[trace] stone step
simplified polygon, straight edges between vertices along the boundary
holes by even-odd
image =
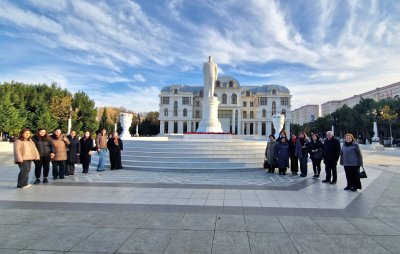
[[[149,161],[153,161],[156,159],[162,161],[194,161],[203,160],[212,161],[237,161],[250,160],[257,159],[257,160],[265,158],[264,154],[246,154],[230,155],[232,154],[220,155],[211,154],[205,155],[202,154],[198,155],[192,155],[182,156],[182,154],[176,154],[176,156],[170,156],[166,154],[161,154],[157,157],[150,155],[151,156],[141,154],[135,155],[124,154],[123,157],[124,160],[134,160]]]

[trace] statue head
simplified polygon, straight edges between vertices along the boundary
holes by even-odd
[[[213,60],[212,56],[209,56],[208,59],[209,62],[212,62]]]

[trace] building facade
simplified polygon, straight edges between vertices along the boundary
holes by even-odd
[[[291,96],[289,91],[286,87],[277,85],[247,86],[241,86],[238,80],[230,76],[221,76],[216,80],[214,96],[218,97],[219,103],[218,114],[218,118],[221,123],[224,132],[240,135],[269,135],[273,133],[272,119],[272,115],[278,113],[284,113],[286,117],[285,120],[285,127],[286,131],[290,132],[291,114]],[[159,117],[160,123],[160,134],[179,134],[196,131],[202,118],[203,86],[173,85],[162,88],[160,95],[160,113]]]
[[[389,98],[400,98],[400,82],[398,82],[393,84],[373,90],[341,100],[328,101],[328,102],[321,104],[321,113],[323,117],[334,112],[338,109],[345,105],[352,107],[356,106],[360,102],[361,98],[366,99],[370,98],[376,101]]]
[[[315,121],[320,115],[319,105],[306,105],[292,111],[292,123],[302,125],[309,122]]]

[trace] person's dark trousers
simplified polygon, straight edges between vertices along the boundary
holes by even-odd
[[[297,173],[298,171],[298,157],[296,156],[291,156],[290,159],[290,164],[291,172],[293,173]]]
[[[332,178],[332,182],[337,182],[337,166],[335,163],[334,165],[330,164],[325,164],[326,180],[327,182],[331,181],[331,176]]]
[[[30,161],[23,161],[22,163],[18,163],[18,165],[20,169],[18,176],[17,188],[21,188],[27,185],[28,185],[29,174],[31,167],[31,165],[32,161],[28,160]]]
[[[299,158],[300,166],[300,170],[302,175],[305,176],[307,175],[307,167],[308,157],[304,156],[303,158]]]
[[[75,164],[71,163],[66,163],[66,166],[65,175],[73,175],[75,171]]]
[[[359,167],[357,166],[344,166],[347,182],[347,187],[353,189],[361,189],[361,182],[359,176]]]
[[[83,169],[82,173],[88,173],[89,167],[89,163],[82,163],[82,167]]]
[[[269,171],[267,172],[274,173],[275,171],[275,167],[271,165],[269,165]]]
[[[44,178],[47,178],[49,173],[50,165],[50,157],[48,156],[43,156],[39,158],[41,159],[40,160],[36,160],[34,161],[35,167],[35,176],[38,180],[40,178],[41,174],[42,166],[43,168],[43,174]]]
[[[320,175],[321,169],[321,160],[313,160],[312,162],[314,174],[316,175]]]
[[[52,168],[53,178],[56,179],[58,178],[63,179],[64,177],[65,171],[66,161],[52,161]]]

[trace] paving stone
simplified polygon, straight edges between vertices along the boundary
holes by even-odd
[[[2,225],[0,228],[0,244],[1,248],[14,248],[23,249],[35,242],[42,240],[46,233],[46,227],[31,226],[13,225]]]
[[[334,217],[313,217],[312,220],[318,224],[326,234],[343,234],[347,235],[354,234],[362,234],[362,232],[355,227],[346,220],[344,218]]]
[[[315,254],[320,253],[338,254],[343,252],[336,243],[325,234],[308,234],[304,233],[302,234],[289,234],[290,239],[295,247],[299,253],[311,253]]]
[[[28,249],[37,250],[48,250],[63,251],[67,251],[86,238],[96,230],[95,228],[89,228],[67,227],[46,227],[44,237],[38,241],[27,247]]]
[[[246,226],[244,218],[244,215],[239,215],[219,214],[221,215],[217,215],[217,217],[216,230],[223,231],[246,231]]]
[[[148,218],[149,216],[148,214],[140,213],[127,214],[123,213],[124,214],[117,214],[113,215],[113,218],[107,223],[107,227],[120,228],[140,228],[145,222]]]
[[[344,253],[361,254],[389,254],[390,252],[385,249],[372,239],[370,237],[363,235],[330,235],[329,237],[338,245],[340,250]]]
[[[372,238],[376,241],[382,246],[386,249],[393,253],[400,253],[400,236],[371,236],[371,238]]]
[[[285,230],[280,222],[277,217],[271,216],[261,216],[249,215],[245,215],[245,221],[247,230],[253,232],[285,232]]]
[[[308,217],[304,216],[281,216],[279,217],[278,217],[286,232],[295,233],[323,233],[322,229],[312,220]]]
[[[147,220],[141,227],[141,228],[152,229],[179,229],[179,224],[182,220],[183,216],[183,214],[179,213],[167,213],[163,214],[152,214]]]
[[[373,207],[369,215],[370,217],[381,218],[400,218],[400,212],[396,207],[386,206],[376,206],[374,207]]]
[[[182,230],[184,231],[179,231],[175,233],[165,251],[164,254],[174,254],[203,253],[207,253],[207,254],[211,253],[212,244],[214,233],[214,231],[192,231]]]
[[[175,231],[171,230],[159,230],[143,229],[139,229],[124,243],[118,251],[118,253],[140,253],[153,254],[163,253],[168,245]]]
[[[72,251],[89,252],[96,252],[103,253],[114,252],[134,233],[134,229],[131,230],[125,229],[101,228],[100,228],[86,239],[80,242],[79,244],[72,248]]]
[[[249,243],[248,239],[247,232],[235,232],[219,231],[215,232],[214,240],[212,246],[212,253],[219,254],[243,254],[250,253]]]
[[[347,221],[348,221],[356,227],[363,232],[368,235],[400,235],[400,232],[380,221],[376,219],[366,218],[348,218]]]
[[[378,219],[383,222],[389,226],[392,227],[397,230],[400,231],[400,219]]]
[[[251,250],[251,254],[266,254],[270,253],[273,254],[277,253],[288,254],[296,254],[298,253],[291,241],[286,233],[262,233],[248,232]]]
[[[178,226],[180,229],[199,230],[214,230],[216,226],[216,215],[210,214],[185,214],[182,220],[179,224]]]

